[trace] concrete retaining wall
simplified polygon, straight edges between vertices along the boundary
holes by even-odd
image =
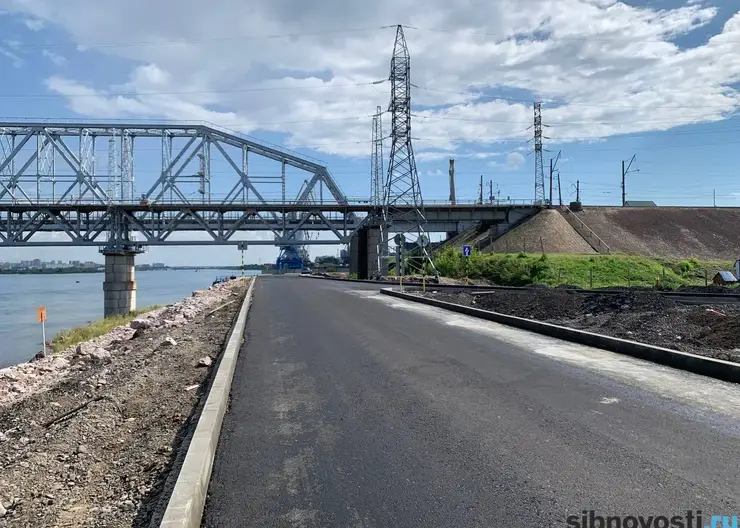
[[[382,294],[428,305],[530,331],[556,338],[635,357],[686,371],[740,384],[740,364],[710,358],[645,344],[538,321],[493,312],[396,291],[389,289],[380,290]]]

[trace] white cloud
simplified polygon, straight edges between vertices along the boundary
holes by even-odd
[[[429,0],[421,10],[417,0],[380,0],[371,4],[354,3],[338,13],[334,2],[322,0],[306,5],[287,0],[258,4],[224,0],[217,11],[204,4],[183,3],[176,11],[158,2],[101,3],[90,0],[68,0],[63,7],[51,0],[0,0],[0,7],[64,28],[79,48],[134,61],[126,82],[115,84],[106,79],[80,80],[56,77],[47,80],[49,90],[68,96],[71,110],[92,117],[160,117],[211,121],[248,132],[258,129],[289,133],[289,145],[312,145],[326,153],[367,157],[371,116],[377,104],[387,108],[389,86],[368,84],[387,77],[394,30],[340,31],[344,28],[376,28],[398,19],[418,28],[405,31],[412,56],[415,111],[413,133],[420,162],[463,156],[472,149],[511,152],[532,134],[526,130],[533,117],[530,103],[480,97],[502,87],[531,94],[545,101],[544,119],[553,140],[570,141],[633,132],[664,130],[683,124],[718,121],[740,108],[740,96],[734,84],[740,82],[740,11],[726,22],[720,33],[694,48],[680,49],[670,39],[698,30],[717,16],[717,9],[696,3],[671,9],[629,6],[614,0],[475,1],[460,5],[441,0]],[[259,38],[273,34],[303,34],[285,38]],[[99,46],[108,43],[136,43],[123,46]]]
[[[520,169],[524,164],[526,159],[525,156],[520,153],[515,151],[507,154],[505,162],[497,161],[490,161],[487,165],[493,168],[500,169],[507,171],[514,171]]]
[[[18,69],[23,65],[24,61],[20,56],[15,53],[4,47],[0,46],[0,54],[9,60],[14,68]]]
[[[48,59],[53,63],[58,66],[60,66],[66,62],[66,58],[52,51],[44,49],[41,53],[42,56]]]
[[[39,31],[41,30],[46,26],[43,20],[31,18],[28,18],[23,21],[27,28],[33,31]]]
[[[507,155],[507,166],[512,170],[518,169],[523,165],[525,161],[525,157],[521,154],[517,152],[513,152]]]

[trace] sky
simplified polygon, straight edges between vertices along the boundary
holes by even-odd
[[[531,200],[534,196],[534,158],[532,150],[533,101],[543,101],[545,172],[557,154],[563,201],[575,200],[577,184],[586,205],[621,204],[621,162],[636,156],[627,177],[627,200],[652,200],[661,205],[740,206],[740,175],[733,155],[740,143],[740,10],[735,0],[657,0],[618,2],[611,0],[469,0],[463,2],[398,0],[367,2],[276,0],[269,2],[218,1],[218,10],[208,3],[186,0],[64,0],[0,0],[0,117],[6,119],[174,120],[211,122],[322,160],[349,198],[369,196],[371,119],[377,105],[387,111],[390,92],[389,65],[397,24],[403,24],[412,62],[412,135],[424,201],[448,198],[448,162],[455,158],[458,199],[476,199],[481,175],[499,197]],[[239,264],[240,256],[235,248],[153,248],[138,261],[204,265]],[[102,260],[95,249],[3,249],[0,260],[70,258]],[[252,246],[245,259],[251,262],[275,260],[276,248]],[[156,167],[158,152],[144,147],[137,161]],[[335,246],[320,246],[311,255],[336,254]],[[228,177],[226,164],[213,168],[215,179]],[[304,176],[292,173],[289,185],[296,192]],[[147,175],[137,176],[137,192],[145,191]],[[383,114],[385,135],[391,118]]]

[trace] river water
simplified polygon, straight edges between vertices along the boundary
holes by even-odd
[[[83,273],[79,274],[21,275],[0,275],[0,368],[28,360],[41,349],[42,337],[41,325],[36,322],[36,308],[43,305],[47,310],[46,337],[48,341],[58,332],[68,328],[83,325],[93,320],[101,318],[103,313],[103,273]],[[189,295],[195,290],[208,288],[217,276],[241,275],[239,270],[163,270],[159,271],[136,271],[137,293],[137,309],[156,304],[167,304],[178,301]],[[247,270],[245,274],[259,273]]]

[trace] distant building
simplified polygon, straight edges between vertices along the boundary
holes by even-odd
[[[152,265],[152,269],[163,269],[165,268],[165,264],[163,263],[153,263]]]
[[[712,282],[716,285],[727,285],[736,284],[738,281],[734,274],[729,271],[719,271],[714,277]]]
[[[653,201],[626,201],[625,203],[625,207],[657,207],[657,204]]]

